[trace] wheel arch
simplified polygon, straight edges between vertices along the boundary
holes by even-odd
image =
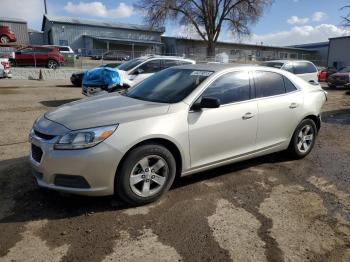
[[[302,121],[306,119],[308,119],[313,120],[317,128],[317,133],[320,130],[321,126],[321,121],[319,116],[312,114],[305,116],[302,120]]]
[[[173,142],[168,139],[164,138],[150,138],[145,140],[144,140],[134,145],[130,148],[127,151],[119,162],[116,169],[115,180],[123,162],[124,162],[127,157],[132,150],[140,146],[150,144],[157,144],[163,146],[170,151],[173,155],[175,159],[176,165],[176,178],[181,176],[182,170],[183,160],[182,155],[177,145]]]

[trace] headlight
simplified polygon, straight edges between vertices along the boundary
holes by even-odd
[[[113,125],[111,126],[107,126],[87,129],[74,131],[68,133],[60,137],[54,146],[54,149],[81,149],[93,147],[107,138],[112,135],[115,130],[116,130],[118,125]]]

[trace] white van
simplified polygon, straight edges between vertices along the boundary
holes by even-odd
[[[308,82],[318,82],[318,72],[317,68],[312,62],[303,60],[294,61],[286,60],[275,60],[273,61],[267,61],[261,64],[263,66],[272,67],[288,71],[292,73],[297,75],[303,79]]]

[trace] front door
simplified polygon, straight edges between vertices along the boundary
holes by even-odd
[[[250,83],[249,73],[247,71],[226,73],[214,81],[203,93],[200,97],[214,97],[219,99],[221,104],[220,108],[208,109],[203,109],[199,111],[190,111],[188,116],[191,162],[191,167],[196,168],[204,165],[211,164],[249,153],[255,150],[255,146],[258,118],[257,102],[251,99],[253,95]]]

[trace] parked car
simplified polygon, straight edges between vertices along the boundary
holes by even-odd
[[[47,47],[55,47],[59,49],[59,51],[63,56],[66,64],[70,64],[73,65],[76,57],[73,50],[72,50],[70,46],[66,46],[52,45],[44,45]]]
[[[324,68],[320,70],[319,69],[318,77],[318,81],[321,82],[326,82],[328,77],[332,74],[333,74],[337,72],[337,69],[334,67],[328,67]]]
[[[10,75],[10,66],[9,62],[7,58],[0,58],[0,78],[2,78],[9,77]]]
[[[90,57],[94,60],[102,60],[100,59],[107,60],[123,61],[127,61],[130,60],[130,55],[125,52],[121,51],[108,51],[100,55],[94,55]]]
[[[341,69],[337,72],[329,76],[327,79],[328,86],[331,88],[342,87],[350,87],[350,66],[348,66]]]
[[[120,65],[116,68],[121,76],[122,81],[124,86],[128,88],[133,86],[154,74],[155,73],[167,68],[180,65],[191,64],[197,63],[194,60],[186,59],[179,57],[149,55],[131,60]],[[100,85],[88,86],[83,84],[82,93],[87,96],[95,95],[103,91],[109,91],[106,86]]]
[[[8,26],[0,26],[0,43],[2,44],[6,44],[12,42],[16,42],[16,37],[14,33],[12,32]]]
[[[144,204],[156,200],[170,188],[176,176],[182,176],[279,151],[287,150],[294,158],[302,158],[309,154],[313,147],[321,124],[320,117],[321,109],[326,100],[326,93],[319,84],[311,84],[286,71],[255,66],[241,66],[214,64],[191,65],[193,64],[165,69],[157,73],[130,89],[124,95],[114,94],[97,96],[67,104],[45,114],[35,121],[29,136],[31,144],[30,160],[38,186],[65,192],[86,195],[110,195],[115,193],[128,202],[134,204]]]
[[[18,49],[15,54],[14,62],[16,66],[46,66],[47,68],[54,69],[61,65],[63,65],[65,60],[62,54],[60,54],[59,49],[55,47],[35,46],[29,46],[24,48]]]
[[[282,69],[297,75],[306,81],[309,81],[318,82],[318,72],[317,68],[312,62],[308,61],[298,61],[280,60],[276,60],[274,61],[269,61],[262,63],[262,66],[272,67],[275,68]]]
[[[83,77],[85,73],[86,72],[76,72],[78,73],[73,73],[70,78],[71,82],[74,86],[81,87],[82,85]],[[119,63],[111,63],[107,64],[103,64],[97,67],[105,67],[116,68],[121,64]]]

